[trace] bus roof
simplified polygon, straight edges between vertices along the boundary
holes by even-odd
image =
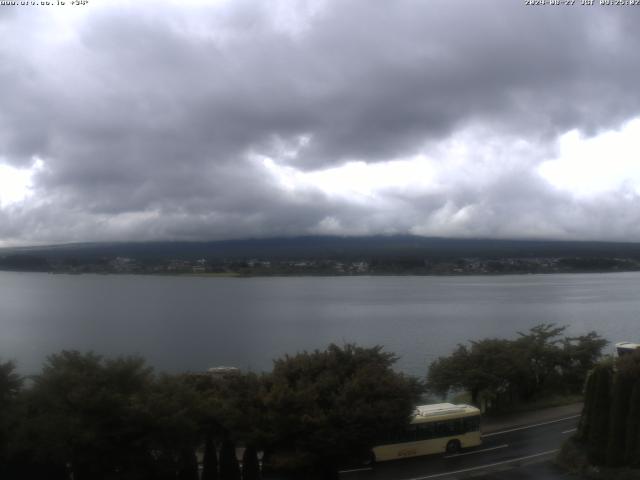
[[[414,412],[414,417],[411,423],[421,423],[436,420],[446,420],[454,418],[465,417],[469,416],[480,415],[480,411],[478,408],[464,404],[456,405],[449,403],[442,403],[438,404],[424,405],[417,406]]]
[[[616,343],[616,349],[618,356],[624,356],[624,355],[633,353],[636,350],[640,350],[640,344],[633,343],[629,342],[620,342]]]

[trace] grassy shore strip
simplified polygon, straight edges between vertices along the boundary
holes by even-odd
[[[236,278],[241,277],[245,277],[247,276],[240,273],[232,272],[211,272],[199,273],[188,272],[184,273],[175,273],[163,274],[161,275],[177,276],[200,277],[217,278],[221,277],[223,278],[232,277]]]
[[[508,413],[502,413],[498,415],[487,416],[483,416],[482,421],[482,432],[486,434],[518,427],[554,421],[563,418],[570,418],[579,416],[582,411],[583,404],[579,402],[577,403],[569,403],[562,405],[549,406],[549,405],[538,408]]]
[[[595,270],[540,271],[489,272],[460,273],[456,272],[377,272],[373,271],[358,273],[320,272],[243,272],[239,271],[219,272],[187,272],[119,271],[88,270],[84,271],[60,270],[23,270],[3,268],[0,265],[0,272],[31,273],[45,273],[63,275],[80,275],[84,274],[109,275],[134,275],[159,276],[219,277],[254,278],[285,277],[493,277],[538,275],[583,274],[627,273],[640,272],[640,269],[618,270],[609,270],[605,269]]]
[[[504,409],[498,412],[492,412],[484,415],[486,418],[499,420],[499,419],[516,414],[524,413],[568,405],[581,404],[583,401],[583,396],[579,394],[574,394],[570,395],[550,395],[530,402],[518,404]]]
[[[552,395],[548,395],[526,403],[522,403],[504,408],[496,412],[484,412],[484,418],[497,420],[514,414],[530,412],[545,409],[575,404],[581,404],[584,400],[583,395],[579,394],[560,395],[556,394]],[[453,397],[452,402],[456,404],[463,403],[470,404],[471,400],[470,395],[466,392]]]

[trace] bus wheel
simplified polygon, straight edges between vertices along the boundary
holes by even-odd
[[[459,452],[461,448],[461,443],[457,440],[451,440],[447,443],[446,448],[446,453],[449,454],[454,454]]]

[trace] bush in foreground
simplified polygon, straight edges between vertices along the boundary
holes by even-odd
[[[585,392],[585,404],[576,435],[563,446],[559,456],[559,462],[568,469],[600,476],[594,478],[640,478],[640,351],[618,359],[615,363],[601,363],[591,373],[587,381]]]
[[[312,478],[319,470],[334,478],[340,462],[366,453],[384,433],[407,424],[421,387],[416,380],[393,371],[394,355],[383,351],[381,347],[364,348],[349,344],[344,346],[330,345],[326,350],[301,353],[276,360],[272,373],[260,375],[250,373],[221,378],[205,374],[191,375],[156,375],[140,357],[106,358],[93,354],[67,350],[51,356],[26,389],[11,363],[0,363],[0,478],[10,480],[28,478],[91,480],[194,480],[198,477],[196,451],[205,452],[204,479],[239,480],[242,476],[236,457],[235,445],[246,446],[244,480],[258,479],[256,450],[268,451],[275,464],[293,471],[302,478]],[[216,455],[216,444],[219,448],[219,461]]]

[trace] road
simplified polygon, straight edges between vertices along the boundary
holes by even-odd
[[[575,431],[579,415],[571,416],[520,427],[507,429],[483,435],[483,444],[473,449],[469,449],[455,455],[440,455],[388,462],[381,462],[370,468],[343,471],[340,476],[341,480],[449,480],[472,477],[496,480],[538,478],[550,479],[563,477],[548,461],[554,457],[563,442]]]

